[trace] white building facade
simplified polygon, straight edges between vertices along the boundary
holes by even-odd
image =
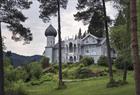
[[[89,33],[83,38],[78,39],[69,39],[62,41],[62,50],[61,48],[62,52],[62,62],[64,63],[71,62],[76,63],[74,62],[79,62],[80,58],[87,56],[90,57],[94,58],[95,63],[97,63],[97,62],[101,55],[102,56],[107,56],[106,39],[104,38],[99,38]],[[53,26],[51,25],[46,29],[45,34],[46,38],[47,36],[47,45],[44,52],[44,56],[48,57],[50,59],[50,63],[57,63],[59,62],[58,57],[58,44],[59,43],[55,44],[55,38],[57,34],[57,33]],[[114,50],[112,50],[111,55],[113,57],[117,56],[116,55]]]

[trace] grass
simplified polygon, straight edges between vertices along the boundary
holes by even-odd
[[[107,77],[103,77],[91,79],[90,80],[74,82],[70,82],[66,83],[67,87],[66,89],[60,90],[56,90],[57,84],[58,83],[53,81],[51,82],[47,82],[43,84],[36,86],[30,86],[27,88],[30,93],[30,95],[135,95],[134,92],[134,81],[132,73],[129,73],[128,78],[129,85],[128,83],[127,85],[115,88],[106,88],[106,83],[108,82],[108,78]],[[117,78],[121,78],[117,75],[116,74]]]

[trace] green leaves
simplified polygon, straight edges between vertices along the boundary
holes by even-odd
[[[113,27],[111,30],[111,34],[110,35],[111,39],[111,43],[114,49],[117,50],[119,56],[127,56],[126,59],[129,55],[130,57],[130,32],[127,31],[126,25],[121,25],[119,26]]]
[[[8,24],[7,27],[11,32],[12,30],[13,35],[12,39],[16,41],[24,40],[26,44],[27,43],[30,42],[32,39],[32,34],[29,28],[24,27],[21,22],[26,22],[24,21],[28,18],[24,16],[24,14],[19,10],[28,9],[29,9],[31,4],[33,3],[29,0],[3,0],[2,2],[1,0],[0,14],[1,18],[0,16],[1,22],[7,23]]]
[[[58,7],[57,2],[57,0],[38,0],[39,4],[40,2],[40,8],[39,6],[40,10],[40,16],[39,17],[45,22],[46,22],[50,21],[52,16],[57,16]],[[68,0],[60,0],[60,7],[66,9],[67,4],[68,2]]]
[[[103,37],[104,33],[104,21],[105,17],[104,19],[103,9],[102,2],[99,0],[78,0],[78,2],[77,7],[76,7],[78,11],[74,16],[76,21],[82,21],[84,25],[85,25],[89,24],[88,31],[90,33],[98,37]],[[109,17],[107,18],[110,22],[111,21]]]

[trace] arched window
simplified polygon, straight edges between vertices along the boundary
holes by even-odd
[[[74,44],[74,52],[76,52],[76,44]]]
[[[73,45],[70,41],[69,46],[69,52],[73,52]]]
[[[76,56],[74,56],[74,61],[76,61]]]
[[[72,62],[73,62],[73,58],[74,57],[70,56],[69,61]]]

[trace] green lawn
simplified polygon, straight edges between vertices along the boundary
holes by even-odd
[[[129,84],[127,85],[115,88],[106,88],[106,83],[108,82],[108,78],[106,77],[99,78],[95,78],[90,80],[84,81],[74,82],[70,82],[66,83],[67,87],[67,88],[62,90],[58,90],[54,89],[57,87],[57,82],[48,82],[43,84],[39,86],[29,86],[28,90],[30,93],[30,95],[134,95],[134,81],[132,73],[130,73],[128,77]]]

